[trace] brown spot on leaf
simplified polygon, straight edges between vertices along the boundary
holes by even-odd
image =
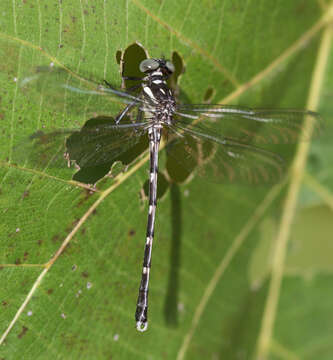
[[[80,200],[77,205],[77,207],[80,207],[84,202],[90,198],[90,197],[94,192],[89,189],[87,189],[85,188],[83,192],[84,194],[84,195]]]
[[[60,236],[57,234],[53,236],[52,239],[53,242],[58,242],[60,240]]]
[[[48,289],[47,292],[47,294],[51,295],[53,293],[53,289]]]
[[[131,229],[128,234],[130,237],[134,236],[136,233],[134,229]]]
[[[72,223],[72,225],[73,227],[77,225],[80,220],[81,219],[75,219]]]
[[[22,330],[21,331],[18,335],[18,338],[21,339],[26,333],[28,329],[27,327],[23,326],[22,325]]]
[[[87,278],[89,277],[89,273],[86,271],[85,271],[81,273],[82,277]]]

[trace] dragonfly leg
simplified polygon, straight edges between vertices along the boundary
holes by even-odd
[[[122,79],[125,80],[140,81],[142,81],[142,77],[137,77],[127,76],[123,76]]]
[[[115,123],[118,124],[125,115],[138,103],[134,102],[131,102],[133,103],[128,104],[124,109],[115,119]]]
[[[131,87],[126,89],[127,92],[133,92],[139,88],[142,88],[142,85],[140,84],[136,84],[138,85],[135,85]]]

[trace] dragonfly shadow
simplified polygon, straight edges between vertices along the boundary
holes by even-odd
[[[182,144],[177,140],[175,141],[170,141],[166,147],[167,157],[166,165],[166,169],[168,173],[168,175],[172,180],[172,182],[179,184],[186,182],[194,172],[197,165],[194,161],[189,161],[184,154],[184,152],[178,150],[182,149]]]
[[[93,165],[88,163],[81,167],[81,160],[85,159],[89,156],[88,149],[83,152],[81,151],[78,155],[75,151],[76,148],[81,149],[86,149],[84,142],[87,139],[79,133],[75,133],[67,138],[66,143],[67,152],[69,158],[74,159],[79,168],[79,170],[73,175],[73,180],[89,184],[94,184],[105,176],[110,173],[113,177],[116,175],[135,160],[141,152],[142,153],[148,146],[148,140],[146,136],[141,136],[139,140],[131,147],[119,155],[115,157],[110,154],[106,154],[105,158],[105,162],[97,165]],[[100,116],[95,118],[89,119],[81,129],[83,133],[90,128],[96,128],[100,125],[114,124],[114,119],[110,117]],[[115,164],[121,162],[122,166],[117,167]],[[112,138],[109,139],[112,143]]]
[[[166,178],[164,174],[159,172],[158,174],[157,183],[157,199],[162,199],[168,190],[170,186],[170,184]],[[149,193],[149,182],[150,181],[146,180],[143,186],[143,188],[144,194],[146,199],[148,199]]]
[[[182,205],[179,186],[173,183],[170,187],[172,208],[171,209],[172,239],[170,257],[170,261],[167,291],[164,306],[164,315],[167,326],[177,327],[178,323],[178,312],[179,290],[179,271],[181,264],[181,250],[182,228]]]

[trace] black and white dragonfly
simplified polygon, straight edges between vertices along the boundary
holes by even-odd
[[[39,68],[32,74],[21,81],[20,85],[24,88],[38,88],[40,92],[46,93],[54,104],[60,103],[66,98],[65,108],[87,113],[92,110],[97,118],[102,118],[102,122],[76,129],[60,129],[49,133],[40,131],[30,136],[34,144],[46,148],[50,139],[65,136],[66,159],[80,167],[90,167],[116,160],[129,149],[138,143],[143,136],[147,136],[149,141],[150,161],[148,218],[141,280],[135,315],[136,326],[139,331],[145,331],[148,326],[148,295],[157,198],[158,155],[162,134],[168,133],[166,149],[169,155],[183,167],[193,169],[194,163],[197,172],[222,182],[270,183],[278,181],[283,174],[284,162],[280,156],[263,148],[257,147],[258,144],[292,143],[307,138],[307,134],[301,131],[304,120],[312,121],[315,132],[320,131],[320,116],[313,111],[286,109],[255,109],[237,106],[204,104],[182,104],[177,102],[172,91],[167,85],[167,81],[174,71],[174,64],[164,59],[145,59],[140,64],[140,71],[145,74],[143,78],[126,78],[138,82],[134,89],[140,92],[117,90],[106,81],[101,84],[85,79],[53,66]],[[127,104],[113,119],[110,115],[110,106],[114,103]],[[84,108],[78,108],[78,100],[82,103]]]

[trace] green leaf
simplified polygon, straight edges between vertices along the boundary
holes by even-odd
[[[0,277],[1,281],[0,342],[0,358],[9,359],[203,359],[331,359],[333,354],[332,339],[332,265],[330,260],[333,200],[333,179],[331,155],[332,95],[332,31],[328,24],[333,19],[332,4],[325,0],[264,1],[258,2],[230,1],[126,1],[106,2],[58,1],[38,2],[5,0],[0,3],[0,175]],[[151,276],[148,331],[140,334],[135,330],[134,313],[141,271],[147,212],[145,185],[148,173],[147,153],[140,154],[126,172],[120,172],[116,178],[105,177],[97,183],[95,188],[71,179],[77,169],[37,165],[27,157],[17,157],[17,151],[28,136],[44,128],[79,127],[88,120],[91,103],[82,105],[76,114],[70,111],[71,99],[65,97],[63,109],[49,99],[47,90],[35,93],[21,90],[18,83],[37,66],[49,66],[51,62],[68,73],[101,82],[105,79],[117,86],[121,85],[121,55],[127,49],[126,63],[143,58],[146,50],[151,57],[173,58],[184,64],[185,73],[178,74],[179,96],[190,102],[232,103],[256,107],[305,108],[320,112],[327,125],[325,133],[308,149],[309,141],[300,146],[271,146],[267,148],[287,157],[288,161],[309,159],[308,167],[295,168],[284,182],[273,187],[208,183],[194,174],[183,183],[173,185],[163,169],[165,154],[161,151],[161,191],[158,204]],[[115,105],[112,117],[122,106]]]

